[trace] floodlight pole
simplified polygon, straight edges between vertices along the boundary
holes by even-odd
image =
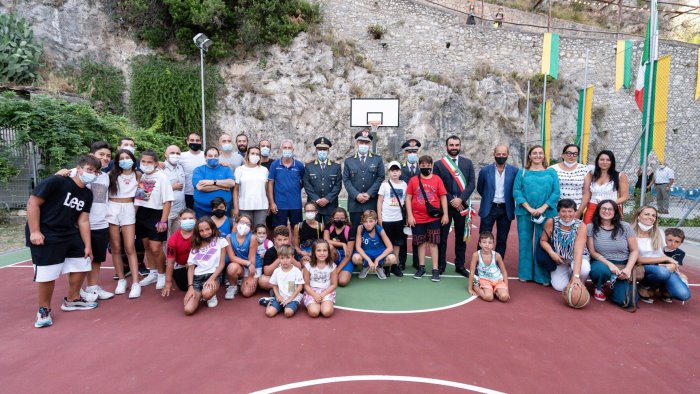
[[[205,110],[205,91],[204,68],[204,51],[203,46],[200,46],[200,66],[201,88],[201,107],[202,129],[202,143],[204,148],[206,149],[206,126],[205,121],[206,123]]]

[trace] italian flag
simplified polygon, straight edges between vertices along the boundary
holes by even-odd
[[[635,85],[635,100],[640,111],[643,111],[645,91],[645,84],[648,78],[647,72],[649,71],[651,42],[650,36],[651,32],[651,18],[650,16],[646,31],[642,57],[641,57]]]

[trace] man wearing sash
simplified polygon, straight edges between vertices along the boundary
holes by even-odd
[[[465,267],[466,240],[465,225],[469,214],[470,197],[475,188],[475,173],[471,160],[459,155],[461,148],[461,140],[455,134],[446,139],[446,154],[443,159],[435,162],[433,173],[441,178],[446,188],[449,206],[448,215],[450,221],[441,228],[441,235],[439,249],[439,268],[441,275],[444,271],[446,266],[446,254],[447,244],[450,227],[450,223],[454,220],[455,244],[455,272],[468,278],[469,272]]]

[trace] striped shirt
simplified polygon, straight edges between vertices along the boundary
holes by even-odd
[[[572,171],[567,171],[561,168],[560,164],[556,164],[551,166],[557,173],[560,185],[560,199],[564,199],[566,198],[574,200],[578,208],[582,202],[584,180],[585,176],[589,173],[590,169],[586,165],[580,164]]]
[[[615,239],[611,239],[612,230],[607,230],[601,227],[595,237],[593,235],[593,224],[587,224],[587,233],[588,237],[594,237],[594,245],[596,252],[604,256],[607,260],[624,261],[628,259],[630,252],[627,237],[636,236],[631,226],[626,222],[620,222],[622,229],[617,234]]]

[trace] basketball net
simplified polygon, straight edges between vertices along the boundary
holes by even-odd
[[[371,128],[371,132],[375,134],[376,135],[378,128],[381,124],[381,121],[375,120],[371,121],[368,122],[368,123]]]

